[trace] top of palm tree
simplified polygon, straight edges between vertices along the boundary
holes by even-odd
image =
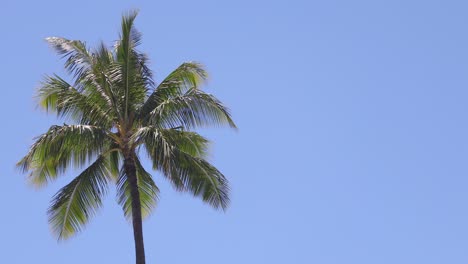
[[[111,182],[117,184],[118,200],[128,218],[132,215],[132,202],[131,167],[135,169],[142,214],[147,216],[155,205],[159,191],[149,172],[144,169],[138,154],[145,153],[152,162],[152,166],[168,179],[177,190],[190,192],[216,208],[226,209],[229,202],[229,187],[224,175],[206,160],[208,140],[192,130],[201,126],[217,126],[226,125],[232,128],[236,127],[227,108],[212,95],[200,90],[208,74],[198,62],[183,63],[158,84],[154,81],[152,72],[148,67],[148,57],[137,49],[141,41],[141,34],[134,28],[134,20],[138,14],[134,11],[122,18],[120,38],[111,49],[102,43],[94,48],[88,48],[84,42],[57,37],[50,37],[46,39],[49,44],[65,61],[65,68],[72,78],[70,82],[56,75],[46,76],[38,90],[38,102],[41,107],[73,124],[54,125],[45,133],[36,138],[28,153],[17,165],[21,170],[29,174],[28,180],[35,186],[44,186],[65,173],[70,166],[87,168],[54,196],[48,214],[53,231],[60,238],[66,238],[79,231],[101,205],[101,200]],[[123,165],[129,165],[130,170]]]

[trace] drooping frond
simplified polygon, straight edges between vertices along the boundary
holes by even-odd
[[[186,62],[181,65],[164,79],[155,90],[148,98],[145,103],[139,111],[140,118],[144,119],[148,117],[149,113],[162,103],[170,99],[171,98],[179,96],[185,93],[188,89],[193,88],[197,89],[207,77],[207,73],[201,64],[194,62]]]
[[[115,118],[111,108],[106,104],[102,102],[101,98],[84,93],[74,87],[58,76],[55,75],[46,77],[38,91],[39,105],[48,111],[55,112],[59,117],[68,118],[82,124],[96,125],[106,127],[110,126]]]
[[[180,142],[187,143],[187,141],[175,140],[174,134],[170,135],[175,131],[149,129],[141,136],[145,135],[145,147],[153,163],[153,168],[161,171],[177,190],[182,191],[189,191],[195,196],[201,197],[203,201],[207,202],[215,208],[219,208],[226,209],[229,203],[229,191],[228,182],[222,173],[204,159],[193,155],[186,149],[192,149],[194,145],[190,148]]]
[[[145,170],[137,157],[135,158],[136,168],[136,172],[138,189],[140,197],[141,209],[142,217],[144,218],[150,215],[152,211],[156,205],[158,198],[159,190],[153,180],[151,175]],[[125,215],[128,220],[131,220],[132,216],[132,198],[130,186],[127,176],[122,169],[118,181],[117,186],[117,190],[118,202],[122,207]]]
[[[96,161],[72,181],[64,187],[54,196],[50,207],[48,211],[49,221],[51,225],[53,233],[60,239],[66,239],[78,232],[79,232],[100,207],[102,198],[106,192],[109,173],[108,168],[108,159],[104,157],[99,157]]]
[[[232,118],[228,108],[224,106],[221,102],[212,95],[195,88],[191,88],[185,93],[183,95],[171,98],[163,102],[157,107],[149,113],[149,118],[147,122],[151,125],[161,127],[176,127],[181,126],[187,129],[190,129],[195,127],[215,125],[228,125],[233,128],[237,128]]]
[[[27,155],[16,165],[24,172],[29,172],[29,182],[40,188],[56,178],[68,168],[72,163],[76,167],[82,166],[94,158],[101,153],[105,146],[109,145],[109,139],[105,131],[97,127],[86,125],[65,125],[63,126],[52,126],[49,131],[36,138],[36,142],[31,147]]]
[[[229,190],[228,181],[222,173],[204,159],[196,158],[176,149],[173,152],[173,158],[167,162],[167,166],[159,166],[165,176],[170,180],[174,187],[179,190],[191,192],[194,196],[201,197],[204,202],[206,202],[215,208],[227,209],[229,202]]]

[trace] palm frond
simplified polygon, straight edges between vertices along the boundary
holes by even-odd
[[[157,144],[160,143],[160,137],[162,137],[172,145],[177,147],[177,149],[194,157],[204,158],[207,157],[210,144],[209,140],[205,138],[199,134],[195,132],[185,131],[177,129],[163,129],[151,126],[140,128],[134,133],[130,141],[133,145],[147,144],[152,146],[165,147]]]
[[[215,126],[228,125],[232,128],[237,128],[232,118],[229,109],[221,103],[218,99],[213,96],[195,88],[191,88],[183,95],[171,98],[161,103],[160,105],[150,112],[149,117],[148,124],[160,127],[176,127],[181,126],[187,129],[190,129],[195,127],[215,125]]]
[[[153,180],[151,175],[146,171],[140,162],[138,158],[135,158],[136,168],[137,184],[140,197],[142,216],[144,218],[149,216],[155,207],[158,200],[159,190]],[[118,181],[117,186],[117,190],[118,202],[122,207],[125,215],[128,220],[131,220],[132,216],[132,198],[131,193],[130,184],[122,168]]]
[[[64,58],[67,58],[65,62],[65,67],[68,71],[70,73],[77,77],[81,76],[84,72],[88,71],[93,63],[93,56],[88,50],[85,43],[77,40],[70,40],[65,38],[57,37],[49,37],[45,39],[53,49],[60,55]]]
[[[207,77],[207,73],[201,64],[194,62],[185,62],[167,76],[158,86],[148,98],[145,103],[139,111],[139,115],[142,119],[146,118],[151,111],[168,99],[179,96],[186,92],[189,88],[198,88]]]
[[[121,101],[123,115],[126,119],[130,113],[134,111],[139,105],[143,104],[147,93],[148,88],[147,86],[152,83],[152,73],[146,65],[148,59],[147,59],[146,55],[140,53],[135,49],[141,43],[141,35],[134,26],[134,21],[138,12],[134,11],[122,18],[120,38],[115,45],[116,66],[113,71],[113,78],[121,96],[122,94]]]
[[[145,92],[147,92],[150,88],[154,88],[155,84],[154,80],[153,79],[153,73],[151,69],[149,67],[149,59],[148,55],[137,51],[135,51],[134,55],[137,59],[137,67],[136,65],[139,81],[135,82],[145,87]]]
[[[117,112],[117,104],[110,88],[109,69],[114,60],[112,54],[102,43],[97,51],[93,52],[87,49],[85,43],[79,41],[56,37],[45,38],[49,43],[63,58],[66,58],[65,67],[75,80],[74,85],[80,93],[85,93],[88,99],[92,98],[95,102],[99,102],[103,106],[110,108]]]
[[[89,94],[82,93],[81,90],[74,87],[55,74],[54,76],[46,76],[39,89],[38,92],[39,105],[48,111],[56,113],[60,117],[67,119],[71,119],[82,124],[97,125],[106,127],[110,126],[115,118],[111,108],[110,108],[98,98]]]
[[[179,142],[174,141],[173,135],[168,135],[165,131],[152,129],[147,131],[145,143],[146,150],[153,163],[153,168],[161,171],[177,190],[190,192],[195,196],[201,197],[203,201],[207,202],[215,208],[219,208],[226,209],[229,203],[229,190],[228,181],[222,173],[204,159],[191,155],[182,148],[179,148]]]
[[[51,225],[53,233],[60,239],[66,239],[80,231],[84,226],[100,207],[102,198],[106,192],[109,172],[107,161],[109,160],[104,157],[99,157],[98,159],[71,182],[60,190],[53,198],[51,205],[48,211],[49,221]]]
[[[83,125],[66,125],[62,126],[53,126],[44,134],[36,138],[36,142],[32,145],[29,151],[25,157],[16,164],[24,172],[29,172],[28,180],[32,184],[38,187],[42,187],[59,176],[71,165],[79,167],[90,161],[102,152],[105,147],[110,144],[110,140],[107,136],[106,132],[98,127]]]
[[[111,68],[114,63],[114,57],[111,51],[101,42],[97,49],[92,53],[93,61],[92,67],[87,71],[83,73],[80,77],[76,79],[76,82],[80,84],[85,88],[84,91],[88,96],[94,96],[103,101],[107,107],[112,108],[115,113],[115,117],[119,115],[118,107],[118,103],[116,99],[116,95],[112,89],[113,85],[111,75]]]

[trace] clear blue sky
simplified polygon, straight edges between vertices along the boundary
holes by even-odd
[[[399,0],[253,1],[244,0],[232,1],[37,1],[3,0],[1,14],[1,83],[3,99],[0,105],[2,149],[0,162],[1,178],[0,263],[102,263],[125,264],[134,262],[132,232],[115,200],[115,192],[111,191],[104,207],[83,232],[65,243],[58,243],[48,230],[46,212],[51,196],[72,178],[73,172],[45,189],[37,191],[26,185],[25,176],[15,171],[14,165],[26,152],[34,137],[45,131],[51,124],[64,122],[35,109],[32,97],[42,75],[62,72],[62,63],[42,40],[48,36],[60,36],[87,41],[91,45],[103,40],[110,45],[117,37],[121,14],[132,7],[141,9],[136,25],[144,35],[142,50],[149,54],[158,81],[183,61],[196,60],[205,64],[212,77],[207,88],[231,108],[240,129],[238,133],[223,129],[213,129],[202,132],[214,141],[212,162],[229,177],[232,187],[232,205],[226,214],[215,211],[190,195],[177,193],[155,172],[155,177],[162,190],[161,200],[154,214],[144,223],[147,263],[177,263],[354,264],[463,264],[468,263],[468,1]]]

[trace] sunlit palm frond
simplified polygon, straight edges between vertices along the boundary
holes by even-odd
[[[79,41],[56,37],[45,38],[53,48],[64,58],[66,58],[65,67],[73,76],[75,81],[73,86],[77,87],[79,92],[86,93],[88,98],[94,97],[94,100],[107,107],[113,107],[112,95],[107,86],[109,81],[106,74],[107,66],[113,59],[112,54],[104,51],[108,49],[102,44],[98,52],[94,53],[87,49],[85,43]],[[107,56],[101,56],[106,53]]]
[[[84,89],[83,93],[95,97],[103,102],[103,104],[110,108],[114,111],[113,115],[118,116],[118,108],[114,93],[111,88],[113,85],[111,75],[110,67],[114,62],[114,57],[111,51],[101,42],[97,49],[92,52],[92,56],[93,60],[90,69],[75,79],[76,83],[81,85]]]
[[[108,159],[104,157],[100,157],[72,181],[64,187],[54,196],[48,211],[49,219],[53,232],[60,239],[66,239],[79,232],[100,207],[103,195],[106,193],[109,174],[108,167]]]
[[[215,208],[227,209],[229,202],[229,188],[228,181],[222,173],[204,159],[194,157],[176,149],[173,152],[173,156],[170,161],[167,162],[168,166],[160,168],[164,174],[178,190],[187,191],[198,197],[201,197],[203,201],[208,203]]]
[[[55,112],[59,117],[68,118],[82,124],[97,125],[107,127],[112,124],[114,117],[112,109],[110,108],[99,99],[94,96],[80,92],[80,91],[58,76],[54,75],[45,77],[38,91],[39,105],[48,111]]]
[[[195,132],[185,131],[177,129],[163,129],[152,126],[139,128],[132,136],[131,142],[136,145],[143,144],[147,144],[148,146],[152,146],[152,148],[163,148],[168,146],[163,145],[159,145],[161,141],[160,137],[164,138],[171,146],[174,146],[181,151],[195,157],[205,158],[208,153],[210,143],[208,139]]]
[[[65,38],[57,37],[49,37],[45,39],[53,49],[60,55],[64,58],[66,58],[65,64],[65,68],[78,79],[83,73],[87,71],[92,67],[93,61],[93,56],[88,50],[85,43],[77,40],[70,40]]]
[[[148,98],[143,106],[139,110],[139,114],[140,118],[144,119],[148,117],[149,113],[162,103],[171,98],[181,95],[191,88],[198,88],[207,77],[207,73],[201,64],[194,62],[188,62],[181,65],[163,80]]]
[[[63,126],[52,126],[49,131],[38,137],[27,154],[17,165],[23,172],[29,172],[29,182],[36,186],[40,187],[45,185],[55,179],[67,169],[71,165],[79,167],[85,164],[100,154],[104,148],[110,144],[110,140],[107,136],[106,132],[98,127],[83,125],[65,125]]]
[[[119,96],[118,89],[116,89],[114,84],[117,82],[112,74],[115,72],[116,64],[114,60],[114,55],[111,50],[108,49],[105,44],[101,42],[95,52],[95,65],[93,82],[96,83],[96,86],[101,87],[103,91],[107,96],[110,102],[111,107],[113,108],[117,116],[121,117],[120,113]]]
[[[191,88],[184,94],[164,101],[149,114],[149,124],[160,127],[176,127],[181,126],[187,129],[192,129],[190,128],[216,125],[214,126],[228,125],[232,128],[237,128],[231,116],[229,109],[226,107],[217,99],[212,95],[197,89]]]
[[[145,147],[153,163],[153,168],[161,171],[169,180],[178,191],[189,191],[195,196],[201,197],[201,199],[216,208],[226,209],[229,203],[229,189],[228,182],[222,173],[204,159],[192,155],[184,150],[187,150],[187,146],[180,143],[188,143],[184,140],[174,140],[174,131],[168,132],[164,130],[149,129],[145,133]]]

